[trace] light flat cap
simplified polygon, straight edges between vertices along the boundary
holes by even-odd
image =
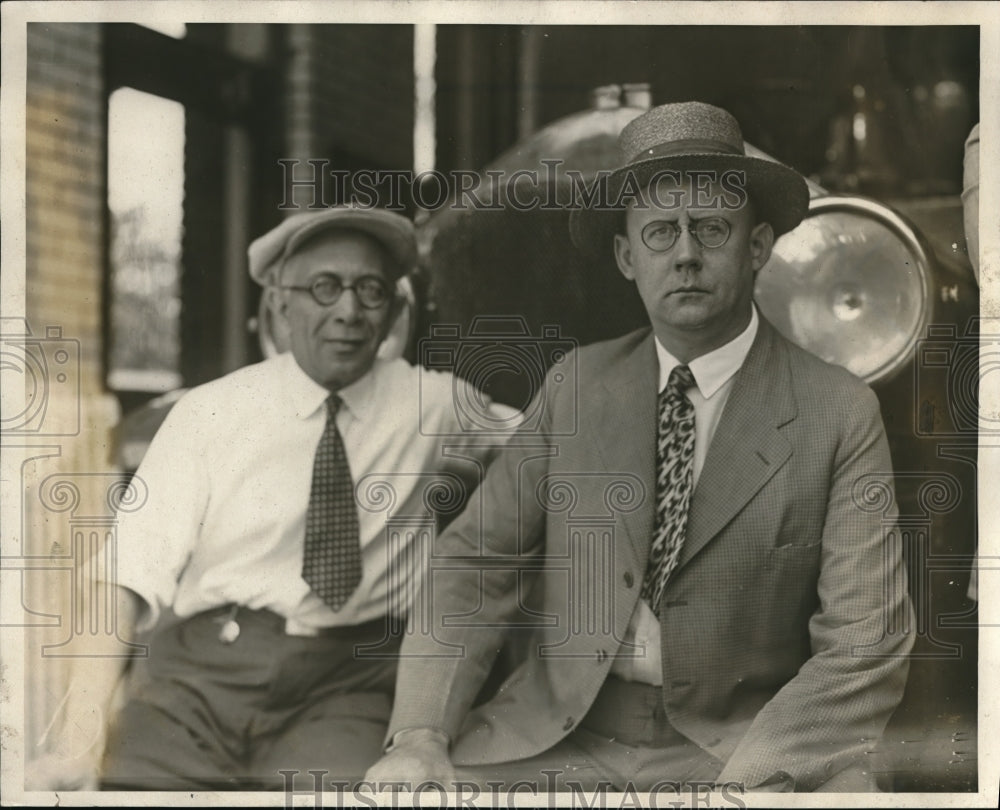
[[[404,216],[382,209],[339,206],[317,211],[308,211],[290,216],[277,226],[251,243],[248,249],[248,267],[250,276],[263,287],[273,282],[275,271],[281,268],[282,263],[310,238],[324,231],[338,229],[358,231],[370,235],[382,244],[397,263],[401,273],[406,274],[416,261],[416,245],[415,232],[412,222]]]

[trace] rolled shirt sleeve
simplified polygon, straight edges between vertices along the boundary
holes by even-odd
[[[139,509],[118,514],[118,552],[113,584],[133,590],[145,603],[147,611],[141,615],[138,630],[147,630],[158,621],[163,609],[173,603],[179,578],[198,536],[208,502],[208,489],[203,456],[205,446],[204,425],[199,426],[199,396],[192,391],[177,402],[156,434],[135,476],[143,483],[146,499]]]

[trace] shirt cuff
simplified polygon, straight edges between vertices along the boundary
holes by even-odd
[[[388,754],[401,744],[408,742],[420,742],[433,741],[438,742],[447,750],[450,746],[451,739],[447,733],[440,729],[428,727],[414,727],[400,730],[394,734],[383,751]]]

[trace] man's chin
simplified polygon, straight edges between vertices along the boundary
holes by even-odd
[[[688,300],[679,305],[674,304],[664,316],[664,321],[674,328],[688,330],[698,330],[712,321],[713,312],[707,300]]]
[[[371,369],[375,358],[374,354],[366,352],[362,349],[352,352],[332,352],[328,353],[322,370],[325,386],[333,390],[345,387],[359,379]]]

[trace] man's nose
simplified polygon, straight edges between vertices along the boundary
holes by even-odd
[[[701,247],[694,235],[687,227],[682,227],[678,236],[673,255],[675,269],[679,270],[700,269],[702,261]]]
[[[355,322],[361,317],[362,309],[357,293],[352,287],[342,289],[339,297],[332,306],[332,314],[338,320],[348,323]]]

